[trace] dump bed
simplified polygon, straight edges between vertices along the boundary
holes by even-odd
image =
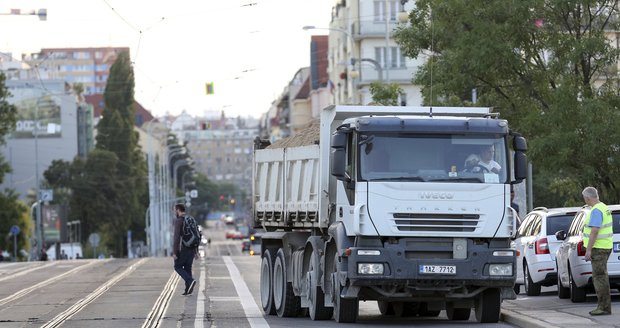
[[[253,177],[253,206],[255,227],[262,227],[267,229],[284,228],[308,229],[315,228],[327,228],[330,223],[328,208],[330,202],[334,202],[336,195],[336,181],[329,173],[330,141],[332,133],[346,118],[373,115],[430,115],[431,109],[426,107],[344,106],[331,106],[324,109],[319,120],[312,122],[308,128],[289,138],[283,139],[264,149],[254,150]],[[443,108],[439,107],[432,110],[433,115],[443,116],[447,115],[462,116],[484,116],[490,113],[489,108]]]
[[[264,227],[291,227],[304,228],[316,227],[319,214],[319,146],[315,145],[305,146],[256,150],[254,163],[256,172],[254,180],[256,190],[255,197],[255,219],[262,222]]]

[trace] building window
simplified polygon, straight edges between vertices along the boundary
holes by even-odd
[[[387,2],[388,7],[387,9],[389,13],[390,22],[396,22],[398,12],[404,11],[404,7],[399,0],[391,0],[387,1],[381,0],[374,0],[374,22],[385,22],[386,14],[385,7]]]
[[[402,53],[399,47],[389,47],[387,57],[385,53],[386,47],[375,47],[375,60],[381,64],[382,68],[387,68],[385,67],[394,68],[406,68],[406,57]],[[386,57],[390,61],[386,63]]]

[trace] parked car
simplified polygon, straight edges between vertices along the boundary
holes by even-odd
[[[551,286],[557,284],[557,274],[555,260],[555,253],[561,242],[556,239],[555,232],[568,228],[572,219],[580,208],[576,207],[562,208],[551,208],[539,207],[534,209],[525,216],[519,228],[517,236],[514,242],[517,258],[517,274],[514,291],[519,294],[521,285],[525,286],[525,291],[528,296],[540,296],[541,286]]]
[[[572,302],[584,302],[586,299],[586,294],[590,292],[594,292],[592,281],[592,270],[591,263],[584,260],[587,245],[583,245],[582,233],[585,220],[591,209],[589,206],[584,206],[574,217],[569,228],[565,230],[558,231],[556,234],[557,239],[563,241],[556,253],[557,262],[558,280],[557,285],[559,298],[570,298]],[[613,248],[607,265],[610,282],[610,287],[620,289],[620,205],[609,205],[609,208],[612,213],[613,221]]]

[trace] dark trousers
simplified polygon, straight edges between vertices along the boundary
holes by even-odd
[[[181,250],[177,257],[177,258],[174,262],[174,269],[181,277],[185,282],[185,289],[187,290],[190,284],[193,280],[192,273],[192,267],[194,256],[194,250],[189,248],[181,247]]]

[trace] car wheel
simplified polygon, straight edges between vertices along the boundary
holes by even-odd
[[[541,284],[533,282],[531,276],[529,272],[529,267],[526,262],[524,265],[524,283],[526,294],[529,296],[539,296],[541,291]]]
[[[562,283],[557,265],[556,264],[557,279],[557,283],[558,297],[561,299],[566,299],[570,297],[570,288],[568,287],[564,287]]]
[[[569,276],[570,292],[570,296],[571,300],[573,303],[584,302],[586,299],[586,292],[585,287],[579,287],[575,284],[572,273],[569,268]]]

